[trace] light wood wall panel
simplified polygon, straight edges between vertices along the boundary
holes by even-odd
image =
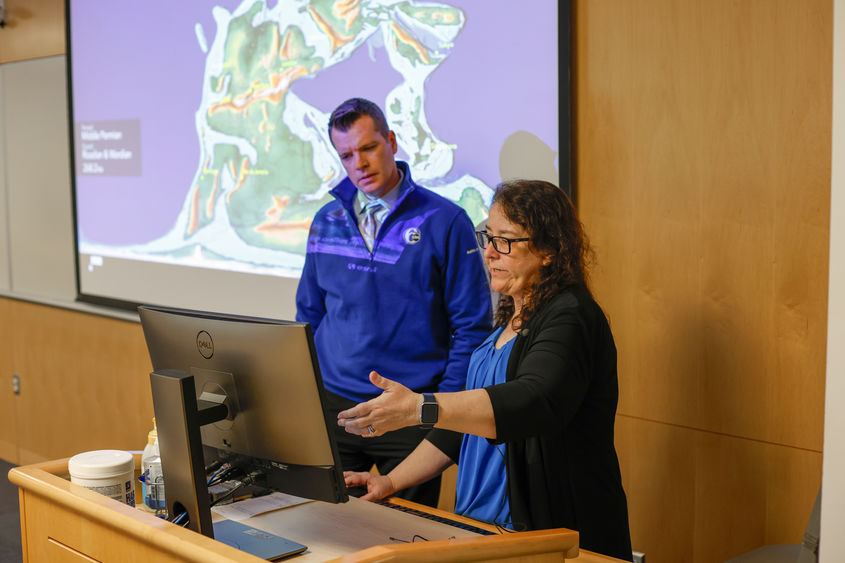
[[[151,429],[153,412],[149,373],[152,369],[140,324],[0,297],[0,445],[0,458],[18,464],[27,464],[67,457],[87,450],[112,448],[139,451],[146,443],[147,432]],[[439,508],[454,510],[457,468],[453,467],[444,473]],[[22,391],[18,397],[12,394],[11,373],[20,373]]]
[[[5,0],[6,24],[0,31],[0,63],[26,60],[57,55],[65,53],[65,9],[63,0]]]
[[[622,413],[817,449],[821,448],[824,349],[829,181],[831,46],[829,2],[817,2],[815,11],[793,2],[703,2],[652,0],[645,2],[585,2],[577,4],[577,154],[579,208],[601,262],[594,275],[598,297],[607,305],[624,354]]]
[[[616,444],[624,486],[628,501],[630,530],[634,549],[645,552],[647,562],[670,562],[691,561],[695,542],[694,511],[696,495],[695,486],[696,462],[694,449],[686,439],[685,431],[677,427],[617,415],[616,426]]]
[[[647,561],[667,562],[686,561],[723,561],[762,545],[782,543],[800,543],[817,493],[821,477],[821,453],[635,418],[622,415],[617,418],[617,443],[624,484],[628,495],[632,534],[635,549],[646,551]]]
[[[593,275],[594,293],[609,315],[619,351],[620,396],[618,445],[630,498],[634,548],[645,551],[649,561],[717,561],[764,543],[799,542],[820,481],[823,416],[831,123],[832,6],[830,1],[605,0],[574,2],[575,166],[579,212],[598,255]]]
[[[15,396],[12,391],[12,379],[14,372],[14,365],[12,355],[12,335],[14,331],[14,327],[11,321],[9,302],[5,300],[0,300],[0,430],[0,459],[13,460],[18,459],[18,433]]]
[[[149,377],[151,368],[140,324],[20,301],[0,299],[0,303],[7,309],[10,326],[15,327],[11,336],[13,370],[21,376],[21,394],[16,396],[17,430],[13,435],[19,446],[19,457],[8,461],[24,464],[70,456],[83,451],[108,448],[139,450],[145,445],[153,414]],[[6,432],[14,432],[14,425],[8,429],[3,426],[3,440],[10,439]]]

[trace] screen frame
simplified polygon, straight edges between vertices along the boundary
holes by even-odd
[[[202,391],[199,385],[208,381],[201,376],[202,372],[228,373],[233,381],[234,418],[228,430],[217,431],[211,428],[201,433],[200,444],[221,451],[212,441],[221,436],[231,436],[234,447],[230,452],[260,460],[262,467],[275,466],[284,468],[269,472],[267,485],[275,490],[331,502],[344,502],[348,500],[339,451],[334,432],[335,421],[331,419],[310,325],[305,323],[157,306],[141,306],[139,314],[154,374],[174,369],[191,377],[191,388],[199,395]],[[263,456],[266,439],[238,441],[237,435],[247,432],[265,436],[266,430],[253,428],[256,422],[267,422],[250,409],[258,408],[264,416],[271,410],[266,403],[255,406],[262,401],[237,394],[247,388],[255,389],[257,383],[271,383],[279,387],[290,387],[291,397],[301,400],[312,392],[310,385],[314,383],[323,426],[310,438],[296,429],[301,421],[313,421],[317,415],[296,417],[293,407],[285,416],[297,419],[276,430],[275,438],[294,435],[294,443],[308,442],[307,451],[300,458],[330,458],[331,464],[315,462],[297,463],[297,459],[286,458],[283,452],[273,457]],[[234,369],[246,365],[256,367],[263,363],[241,353],[242,347],[218,341],[217,347],[224,356],[214,359],[214,352],[206,358],[202,350],[188,350],[187,341],[198,347],[198,333],[208,331],[215,336],[231,330],[228,339],[244,330],[256,340],[278,342],[273,351],[273,356],[302,343],[303,337],[308,351],[296,350],[300,359],[309,362],[314,380],[305,381],[300,378],[290,383],[284,374],[286,363],[266,361],[262,364],[274,366],[262,374],[247,373],[250,368]],[[246,415],[240,424],[241,428],[236,428],[239,412]],[[291,485],[284,485],[278,477],[283,473]],[[187,338],[173,343],[175,335]],[[308,405],[308,400],[302,400],[301,405]],[[325,435],[321,437],[320,429],[325,429]],[[274,411],[285,407],[282,403]]]
[[[558,89],[558,161],[560,186],[577,205],[573,156],[572,75],[572,38],[573,6],[571,0],[557,0]],[[140,299],[118,298],[101,294],[87,293],[83,291],[81,278],[82,258],[79,248],[79,216],[77,199],[76,172],[76,148],[73,97],[73,63],[71,6],[75,0],[67,0],[64,4],[65,14],[66,70],[69,160],[74,257],[76,301],[121,310],[136,311],[139,306],[150,303]]]

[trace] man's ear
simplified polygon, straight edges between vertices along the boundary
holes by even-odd
[[[396,154],[398,150],[398,146],[396,140],[395,133],[392,131],[388,131],[388,136],[387,140],[391,147],[392,151],[394,155]]]

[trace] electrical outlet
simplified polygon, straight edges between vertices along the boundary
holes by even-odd
[[[16,396],[20,394],[20,378],[18,374],[13,374],[12,379],[12,388],[13,392]]]
[[[633,559],[633,563],[645,563],[646,559],[645,557],[645,553],[636,551],[632,551]]]

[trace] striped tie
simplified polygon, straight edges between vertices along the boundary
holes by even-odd
[[[376,234],[378,230],[379,223],[376,218],[376,214],[385,207],[380,200],[374,200],[367,203],[364,209],[364,217],[361,226],[361,232],[368,249],[372,251]]]

